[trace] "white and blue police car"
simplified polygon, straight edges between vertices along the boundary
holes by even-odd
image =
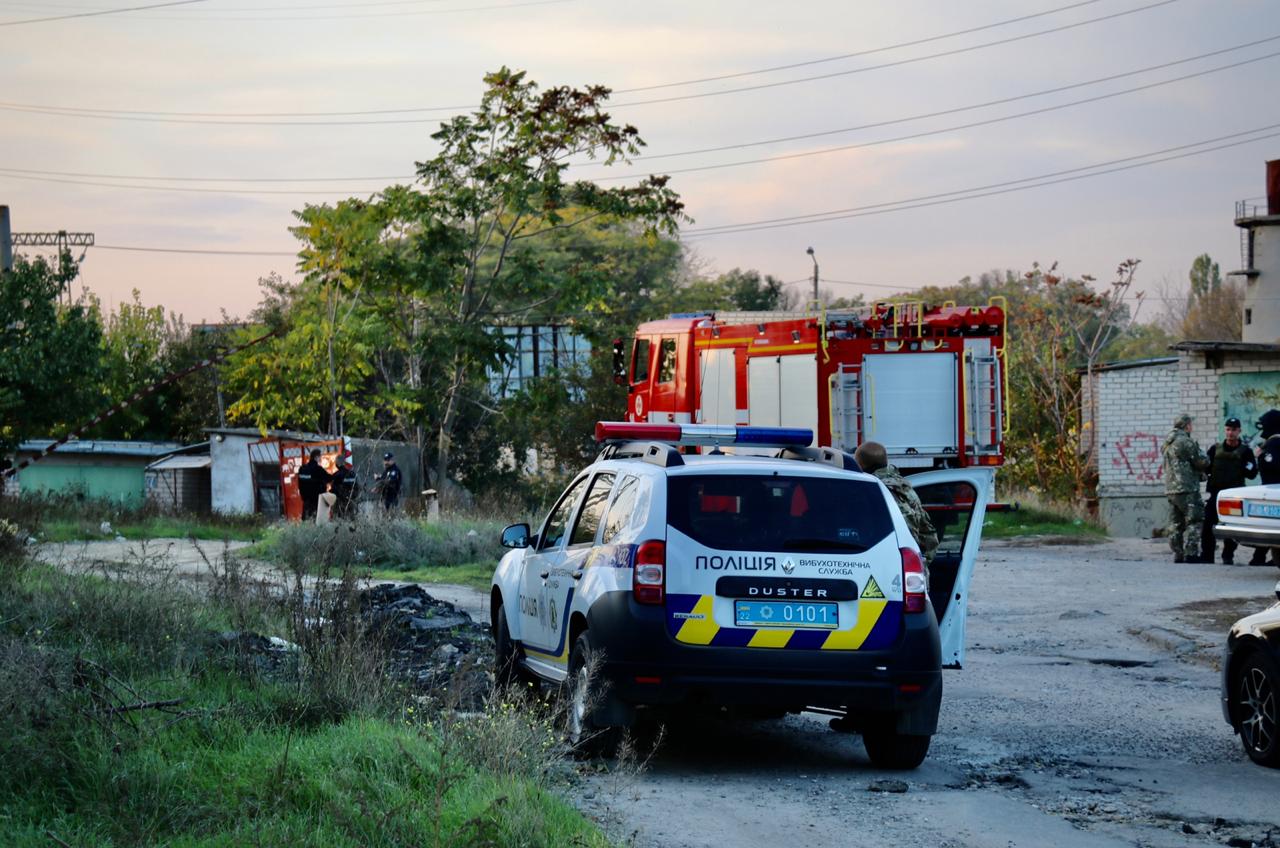
[[[509,549],[493,575],[491,601],[497,676],[504,683],[543,681],[566,685],[571,741],[586,750],[606,750],[642,709],[678,705],[729,707],[776,715],[807,710],[839,716],[833,727],[860,732],[873,765],[909,769],[922,763],[937,726],[944,666],[960,667],[968,588],[992,477],[990,468],[945,469],[912,476],[942,540],[929,571],[889,491],[873,476],[861,473],[850,454],[828,448],[810,448],[812,432],[787,428],[600,422],[596,435],[604,447],[596,462],[578,473],[535,532],[524,523],[506,527],[501,540]]]

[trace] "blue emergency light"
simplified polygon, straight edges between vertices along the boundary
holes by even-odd
[[[799,447],[811,445],[814,437],[812,430],[803,428],[763,427],[698,424],[611,422],[601,421],[596,424],[595,433],[596,441],[602,443],[629,441],[654,441],[689,446],[726,446],[735,445],[759,447]]]

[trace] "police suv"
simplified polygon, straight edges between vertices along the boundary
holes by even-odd
[[[993,471],[986,467],[917,473],[913,481],[943,540],[928,571],[891,494],[875,477],[860,472],[851,455],[828,448],[811,449],[812,432],[785,428],[600,422],[596,436],[605,446],[596,462],[578,474],[534,533],[526,523],[506,527],[501,542],[510,549],[493,574],[491,604],[498,678],[507,683],[541,681],[566,684],[571,741],[587,750],[606,750],[641,708],[680,705],[740,708],[757,715],[811,710],[840,717],[832,726],[860,733],[873,765],[912,769],[923,761],[937,726],[944,666],[960,667],[968,588]]]

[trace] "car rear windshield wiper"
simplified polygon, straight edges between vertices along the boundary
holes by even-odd
[[[830,539],[816,538],[795,538],[786,540],[782,546],[784,550],[806,550],[837,549],[857,553],[864,552],[869,549],[867,546]]]

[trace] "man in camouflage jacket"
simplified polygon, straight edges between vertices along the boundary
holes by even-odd
[[[1167,531],[1175,562],[1202,562],[1200,552],[1204,506],[1200,496],[1201,474],[1209,469],[1209,460],[1191,435],[1192,417],[1183,413],[1175,420],[1173,429],[1165,439],[1162,446],[1164,480],[1169,509],[1168,514]]]
[[[868,441],[859,446],[855,453],[855,457],[863,471],[874,475],[888,488],[898,505],[926,564],[931,562],[939,543],[935,529],[918,496],[910,484],[893,465],[888,464],[886,450],[881,443]]]

